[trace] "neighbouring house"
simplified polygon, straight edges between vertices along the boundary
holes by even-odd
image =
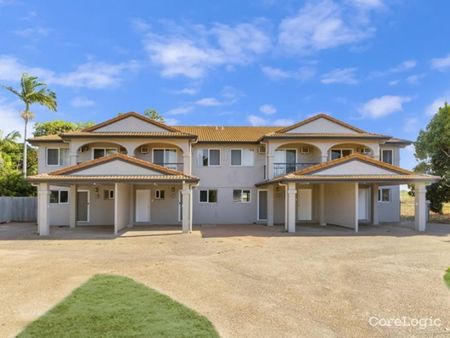
[[[135,225],[170,225],[179,224],[184,232],[191,232],[192,225],[261,223],[269,225],[284,224],[287,231],[292,232],[303,223],[330,224],[348,227],[358,231],[358,226],[363,223],[400,222],[399,184],[414,184],[416,193],[416,230],[425,231],[426,221],[425,186],[439,177],[417,174],[399,167],[401,149],[412,142],[362,130],[325,114],[319,114],[288,127],[212,126],[170,126],[147,118],[137,113],[127,113],[81,131],[31,138],[29,142],[38,147],[38,175],[27,178],[38,187],[38,230],[40,235],[49,235],[50,226],[110,225],[116,234],[123,228]]]

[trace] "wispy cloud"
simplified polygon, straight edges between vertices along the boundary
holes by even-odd
[[[14,30],[13,32],[17,35],[21,37],[26,39],[30,39],[34,41],[38,41],[42,38],[46,37],[50,34],[51,30],[49,28],[41,26],[36,26],[34,27],[29,27],[21,29]]]
[[[363,117],[375,118],[373,119],[384,117],[396,112],[403,110],[403,104],[412,100],[410,97],[398,96],[390,95],[387,95],[375,98],[368,101],[360,107],[360,112]]]
[[[335,69],[321,76],[321,82],[325,84],[356,84],[359,82],[356,78],[356,73],[357,69],[355,68],[338,68],[340,69]]]
[[[376,8],[376,1],[356,1],[350,2],[348,6],[343,3],[338,3],[331,0],[323,0],[318,2],[309,1],[300,9],[297,15],[282,20],[279,27],[278,44],[288,53],[296,53],[301,54],[323,50],[356,43],[368,38],[375,30],[372,26],[368,17],[368,12]]]
[[[449,103],[450,103],[450,95],[446,95],[437,98],[434,100],[427,106],[425,111],[427,116],[433,116],[439,109],[440,108],[444,106],[446,102]]]
[[[405,72],[414,69],[417,65],[417,61],[410,59],[404,61],[397,65],[388,69],[374,71],[370,73],[369,78],[373,78],[382,77],[394,74]]]
[[[256,55],[264,53],[270,48],[271,41],[259,21],[252,23],[243,23],[232,26],[218,23],[208,27],[201,25],[177,25],[173,23],[169,24],[165,33],[156,33],[147,28],[144,35],[144,47],[147,52],[152,63],[160,67],[162,76],[167,77],[183,76],[190,78],[203,78],[209,70],[222,66],[244,65],[252,61]],[[144,28],[143,24],[139,21],[139,28]]]
[[[276,119],[274,120],[265,118],[252,114],[247,116],[247,120],[250,125],[255,126],[275,125],[276,126],[286,126],[294,124],[294,120],[287,118],[282,118]]]
[[[6,134],[13,131],[20,131],[23,140],[23,121],[20,116],[20,106],[15,102],[7,100],[3,97],[0,97],[0,119],[2,122],[0,129]]]
[[[39,77],[50,85],[52,84],[70,87],[97,89],[101,89],[119,86],[127,72],[136,70],[139,66],[138,62],[132,60],[124,63],[112,64],[91,61],[80,65],[71,72],[61,73],[57,73],[49,69],[38,67],[33,67],[23,64],[15,57],[4,55],[0,57],[0,80],[16,82],[20,79],[22,73],[26,72]]]
[[[190,113],[193,109],[193,107],[191,106],[182,106],[171,109],[165,113],[168,115],[185,115]]]
[[[205,106],[209,107],[216,106],[220,106],[224,104],[224,103],[213,97],[205,97],[207,98],[203,98],[196,101],[195,104],[199,105],[200,106]]]
[[[177,90],[171,91],[175,94],[178,94],[193,95],[197,94],[198,90],[194,88],[188,87]]]
[[[277,111],[276,107],[270,104],[264,104],[259,107],[259,111],[264,114],[267,115],[272,115],[276,113]]]
[[[91,107],[95,105],[95,101],[88,99],[84,97],[75,97],[73,100],[72,98],[71,105],[74,107],[80,108],[85,107]]]
[[[271,79],[274,80],[293,79],[301,81],[305,81],[310,79],[314,77],[316,73],[315,68],[310,66],[303,66],[295,70],[286,70],[274,67],[267,66],[263,66],[261,69],[264,74]]]
[[[418,130],[419,126],[419,122],[418,118],[414,117],[409,117],[404,120],[403,126],[403,130],[406,132],[415,132]]]
[[[439,58],[435,58],[431,60],[431,65],[432,69],[435,69],[440,71],[444,71],[450,69],[450,54],[447,55],[447,56]]]

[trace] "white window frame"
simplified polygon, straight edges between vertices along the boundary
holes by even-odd
[[[107,192],[107,198],[105,199],[109,200],[113,200],[114,199],[114,195],[115,195],[114,189],[106,189],[103,191]],[[105,194],[104,195],[105,197]]]
[[[177,160],[178,162],[178,149],[176,148],[153,148],[152,151],[152,163],[156,164],[155,163],[155,151],[161,151],[161,149],[164,153],[164,163],[170,163],[166,161],[166,151],[169,150],[175,150]],[[177,163],[176,161],[175,163]]]
[[[97,148],[97,150],[99,149],[104,150],[104,156],[98,158],[100,158],[108,156],[107,154],[107,150],[111,150],[111,149],[116,151],[116,153],[119,153],[119,148],[107,147],[93,147],[92,149],[91,158],[92,160],[96,159],[94,157],[94,153]]]
[[[221,156],[222,156],[220,148],[202,148],[201,151],[202,151],[201,166],[202,167],[220,167],[222,163],[222,161]],[[211,150],[215,150],[219,151],[219,164],[217,165],[211,165],[211,160],[210,162],[211,156],[210,154]],[[208,158],[208,165],[204,165],[203,160],[203,151],[206,150],[207,150]]]
[[[53,191],[57,191],[58,193],[58,201],[54,203],[50,202],[51,193],[50,193],[49,198],[49,204],[52,204],[65,205],[69,204],[70,194],[68,190],[62,189],[50,189],[50,192]],[[61,192],[63,191],[67,192],[67,202],[61,202]]]
[[[385,203],[389,203],[391,202],[392,194],[391,189],[389,188],[379,188],[378,191],[378,202]],[[387,201],[383,200],[383,190],[388,190],[388,197],[389,197]]]
[[[214,204],[218,203],[218,189],[200,189],[199,192],[199,203],[206,204]],[[216,198],[217,196],[216,202],[210,202],[209,199],[209,192],[211,191],[216,191]],[[201,201],[201,193],[202,191],[206,191],[207,193],[207,201]]]
[[[60,148],[52,147],[47,147],[46,150],[46,165],[49,166],[59,166],[61,165]],[[49,158],[48,153],[49,150],[57,150],[58,154],[58,164],[49,164],[48,161]]]
[[[243,149],[241,148],[234,148],[230,149],[230,166],[233,167],[242,167],[243,165]],[[239,165],[233,165],[232,162],[232,151],[240,151],[240,159],[241,164]]]
[[[382,162],[387,163],[393,165],[394,163],[394,153],[393,149],[381,149],[381,160]],[[391,158],[392,162],[391,163],[387,162],[384,161],[384,152],[391,152]]]
[[[165,190],[163,189],[156,189],[155,192],[155,200],[165,200]],[[162,191],[164,196],[161,196],[161,193]]]
[[[345,156],[342,156],[342,152],[342,151],[346,150],[350,150],[351,153],[349,154],[353,154],[354,153],[354,149],[350,148],[331,148],[329,151],[329,159],[332,160],[332,151],[340,151],[341,155],[341,157],[338,158],[342,158]]]
[[[251,203],[252,199],[251,194],[252,196],[251,189],[233,189],[233,193],[232,191],[233,197],[233,202],[236,203],[243,203],[248,204],[246,203]],[[236,191],[240,191],[240,199],[239,201],[235,201],[234,198],[234,192]],[[249,200],[247,201],[243,200],[243,193],[244,191],[248,191],[249,193]]]

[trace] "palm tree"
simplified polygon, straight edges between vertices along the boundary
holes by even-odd
[[[57,107],[56,94],[52,91],[48,89],[46,84],[38,81],[38,78],[25,73],[21,76],[21,90],[19,91],[7,86],[2,86],[7,90],[19,97],[24,104],[25,108],[21,115],[24,121],[24,130],[23,153],[23,173],[25,177],[27,173],[27,130],[28,122],[33,119],[34,115],[30,110],[30,106],[34,104],[38,104],[46,107],[52,111],[56,111]]]

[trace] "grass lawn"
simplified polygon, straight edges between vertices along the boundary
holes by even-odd
[[[444,276],[444,280],[448,287],[450,288],[450,268],[448,268],[445,275]]]
[[[126,277],[107,275],[96,275],[81,286],[47,313],[26,327],[18,337],[155,337],[218,337],[218,334],[209,320],[194,311],[151,289]]]

